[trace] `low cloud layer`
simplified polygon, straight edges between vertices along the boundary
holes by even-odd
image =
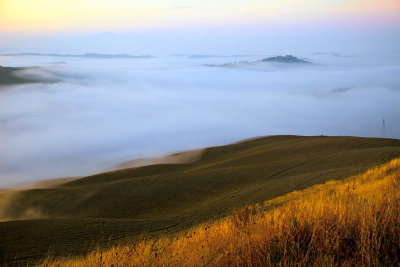
[[[359,55],[340,57],[330,53],[298,55],[316,64],[309,66],[267,64],[234,64],[227,67],[209,67],[204,64],[221,65],[234,62],[261,60],[262,56],[203,57],[175,56],[156,58],[91,58],[36,56],[0,56],[0,66],[41,66],[45,71],[33,74],[62,81],[57,83],[20,85],[0,88],[0,186],[45,178],[79,176],[102,171],[124,161],[142,157],[160,156],[166,153],[215,145],[221,145],[255,136],[283,134],[308,135],[346,135],[400,138],[400,67],[398,55]],[[383,117],[386,129],[381,129]]]

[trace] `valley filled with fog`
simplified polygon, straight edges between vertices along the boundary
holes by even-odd
[[[295,55],[314,64],[295,64],[258,61],[271,55],[237,55],[233,56],[201,55],[175,55],[159,57],[102,57],[67,55],[0,55],[0,65],[15,67],[40,66],[20,74],[58,82],[0,86],[0,186],[41,179],[86,175],[107,170],[122,162],[138,158],[158,156],[179,151],[226,144],[248,138],[267,135],[335,135],[400,138],[400,58],[398,54],[365,54],[361,55],[328,53],[319,53]]]

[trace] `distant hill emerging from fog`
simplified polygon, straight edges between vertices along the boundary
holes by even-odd
[[[263,62],[271,62],[288,63],[294,63],[307,64],[311,64],[311,62],[297,58],[297,57],[291,55],[288,55],[284,56],[278,56],[266,58],[261,60]]]
[[[263,65],[259,63],[280,63],[289,64],[298,65],[302,64],[306,65],[310,65],[314,64],[310,62],[302,59],[300,59],[292,55],[287,55],[285,56],[277,56],[265,58],[260,60],[252,61],[245,60],[239,61],[235,61],[234,63],[216,64],[204,64],[204,66],[209,67],[229,67],[248,66],[258,66]]]
[[[17,72],[27,70],[31,68],[21,67],[6,67],[0,66],[0,86],[3,85],[13,85],[18,84],[31,83],[46,82],[39,79],[35,79],[34,77],[24,77],[16,74]]]

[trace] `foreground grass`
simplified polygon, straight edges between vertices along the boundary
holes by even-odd
[[[205,265],[312,265],[398,265],[400,253],[400,158],[359,175],[340,181],[333,181],[298,192],[294,192],[267,202],[263,205],[250,206],[210,225],[202,225],[175,237],[164,237],[142,241],[134,244],[118,246],[106,251],[96,251],[83,258],[69,258],[61,260],[46,260],[40,265],[45,266],[90,266],[94,265],[117,266],[184,265],[196,266]]]

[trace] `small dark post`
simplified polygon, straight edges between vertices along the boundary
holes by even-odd
[[[382,126],[382,137],[385,137],[385,120],[383,117]]]

